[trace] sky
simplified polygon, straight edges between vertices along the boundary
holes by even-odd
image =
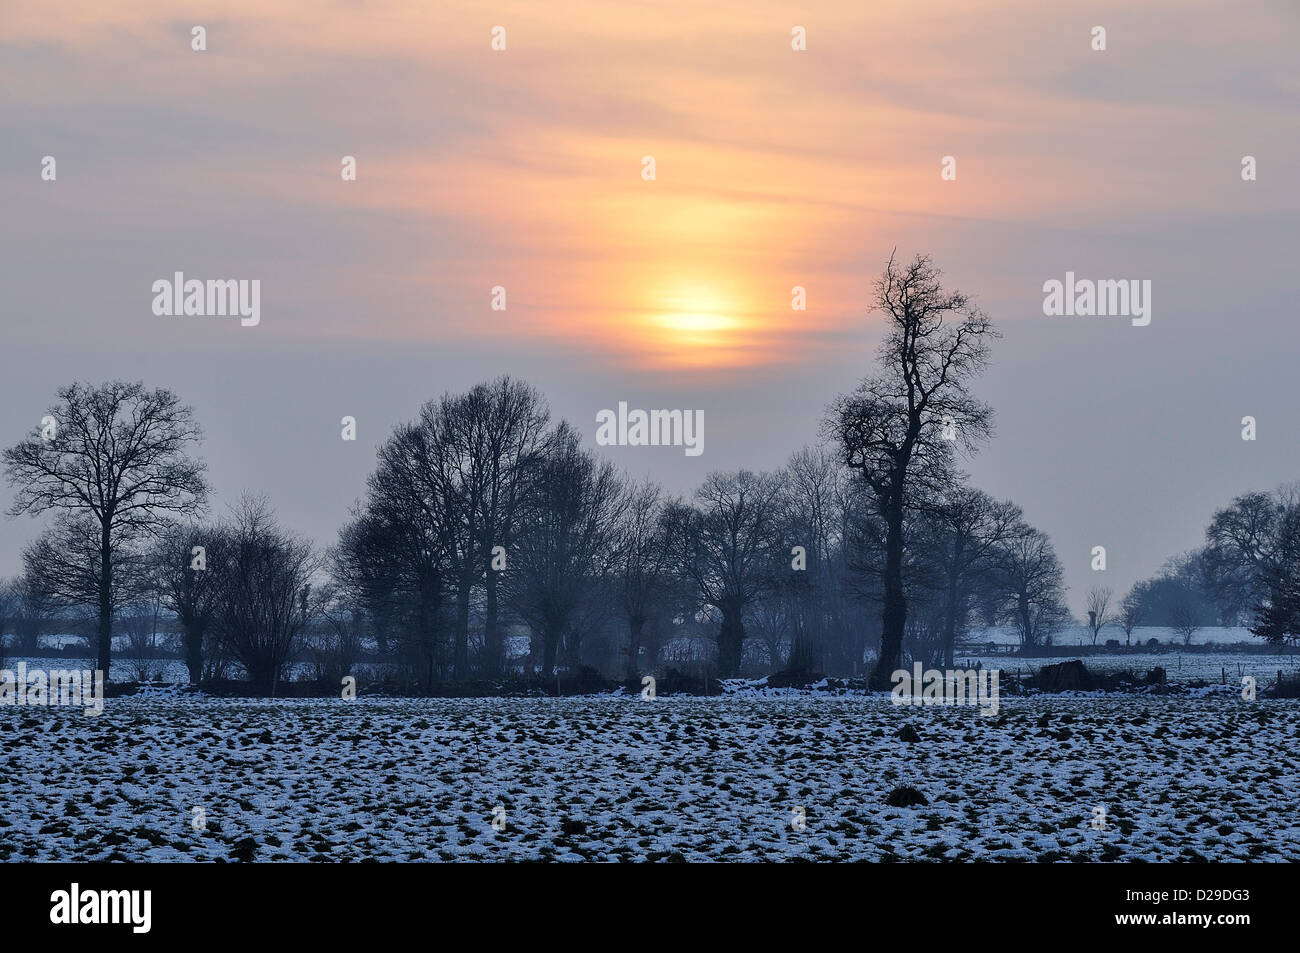
[[[245,491],[268,495],[287,525],[327,546],[363,489],[378,444],[425,401],[507,372],[535,384],[594,448],[597,412],[617,407],[703,410],[704,453],[688,457],[680,447],[598,447],[618,465],[686,494],[711,470],[775,468],[817,436],[826,405],[872,372],[882,319],[869,311],[872,283],[892,254],[930,253],[951,287],[970,293],[1003,333],[975,390],[997,410],[996,436],[966,465],[976,485],[1017,503],[1056,543],[1076,613],[1094,584],[1121,592],[1200,540],[1211,513],[1239,493],[1300,479],[1295,357],[1300,8],[1289,2],[842,2],[391,2],[0,2],[0,443],[11,446],[38,422],[64,383],[121,378],[172,389],[196,409],[218,512]],[[244,328],[237,317],[154,315],[152,283],[180,271],[188,277],[260,280],[261,323]],[[1126,316],[1044,316],[1043,283],[1079,277],[1151,281],[1151,324],[1136,328]],[[0,519],[0,576],[16,574],[39,519]],[[339,439],[342,416],[357,418],[357,441]],[[1095,545],[1107,547],[1106,572],[1090,568]],[[1240,439],[1245,415],[1257,418],[1257,440]],[[793,287],[806,288],[807,310],[791,309]],[[1255,157],[1256,180],[1242,180],[1242,157]],[[355,157],[356,180],[342,179],[343,156]],[[55,157],[55,180],[42,179],[44,157]],[[794,28],[803,27],[807,49],[791,49]],[[493,310],[493,288],[505,288],[505,310]]]

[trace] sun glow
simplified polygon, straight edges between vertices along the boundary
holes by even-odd
[[[739,308],[732,296],[712,285],[698,282],[683,282],[672,285],[652,295],[656,307],[651,316],[651,324],[659,330],[668,332],[675,344],[699,347],[714,347],[728,344],[743,331],[743,323],[738,316]]]
[[[737,324],[735,319],[725,315],[709,313],[696,312],[694,313],[674,313],[659,315],[657,320],[662,327],[676,331],[699,333],[718,332],[734,328]]]

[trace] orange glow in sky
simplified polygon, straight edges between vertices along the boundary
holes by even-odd
[[[1101,75],[1085,41],[1036,0],[855,3],[845,0],[814,9],[773,2],[496,2],[284,2],[231,0],[226,14],[207,23],[208,51],[191,53],[188,32],[204,15],[177,0],[113,4],[55,1],[19,7],[5,25],[8,42],[35,51],[53,45],[76,53],[77,71],[23,71],[22,102],[52,115],[147,105],[158,124],[175,124],[174,148],[97,166],[85,213],[165,226],[181,206],[199,222],[237,228],[271,202],[298,210],[275,223],[302,230],[302,253],[275,259],[290,274],[276,285],[282,318],[268,333],[453,341],[466,338],[546,341],[632,367],[737,368],[818,361],[842,334],[866,327],[867,288],[891,249],[938,251],[957,223],[1080,229],[1170,210],[1204,170],[1167,164],[1200,140],[1204,91],[1161,86],[1160,67],[1114,49]],[[1125,45],[1160,34],[1160,23],[1103,3]],[[311,268],[313,246],[325,234],[341,243],[356,233],[356,251],[328,267]],[[1144,94],[1117,101],[1096,83],[1132,84]],[[337,170],[344,154],[357,157],[358,180],[343,185]],[[1159,148],[1115,153],[1135,132]],[[507,311],[486,310],[495,286],[508,289]],[[941,158],[956,155],[958,179],[940,181]],[[1229,122],[1260,128],[1250,109],[1235,109]],[[807,311],[790,308],[795,285],[807,288]],[[491,49],[491,29],[506,27],[507,49]],[[792,50],[791,30],[806,28],[807,50]],[[980,275],[980,293],[998,292],[995,275]],[[655,180],[641,176],[645,156],[655,158]],[[1206,193],[1205,209],[1230,200]],[[1224,141],[1250,138],[1224,128]]]

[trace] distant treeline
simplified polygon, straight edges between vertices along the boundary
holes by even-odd
[[[526,384],[506,377],[428,402],[382,444],[362,496],[326,552],[282,527],[266,499],[244,496],[222,518],[208,519],[206,468],[191,455],[202,436],[192,410],[170,392],[121,381],[66,386],[38,429],[4,453],[6,477],[16,491],[12,514],[52,514],[45,530],[24,550],[24,574],[0,588],[0,630],[28,652],[54,619],[76,614],[93,633],[100,668],[109,671],[115,630],[146,641],[160,631],[179,631],[192,682],[241,674],[270,688],[309,653],[322,678],[341,679],[365,650],[418,684],[595,669],[622,678],[694,663],[721,677],[782,670],[854,676],[874,654],[871,683],[879,688],[906,657],[949,668],[974,629],[1011,625],[1025,648],[1040,647],[1071,622],[1061,564],[1048,536],[1028,523],[1019,507],[972,487],[955,462],[991,432],[993,413],[965,390],[996,332],[964,295],[943,291],[937,270],[922,256],[905,267],[891,261],[877,284],[877,305],[887,321],[876,374],[829,408],[821,441],[798,452],[777,472],[714,472],[686,499],[628,477],[587,449],[568,422],[552,420],[542,395]],[[1190,636],[1200,626],[1250,621],[1270,641],[1294,641],[1299,613],[1300,498],[1291,490],[1243,495],[1213,517],[1202,549],[1175,559],[1117,602],[1101,587],[1087,594],[1093,642],[1107,626],[1165,625]]]

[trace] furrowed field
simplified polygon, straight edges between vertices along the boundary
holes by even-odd
[[[153,695],[111,699],[97,719],[69,709],[0,708],[0,860],[576,860],[627,861],[698,860],[1300,860],[1300,829],[1293,810],[1300,791],[1300,701],[1242,701],[1239,691],[1213,686],[1196,695],[1004,698],[998,716],[982,717],[975,708],[893,706],[888,696],[715,698],[611,696],[558,699],[242,701]],[[904,808],[887,804],[893,790],[913,787],[929,802]],[[1105,807],[1105,829],[1094,828],[1098,807]],[[909,722],[920,740],[898,737]]]

